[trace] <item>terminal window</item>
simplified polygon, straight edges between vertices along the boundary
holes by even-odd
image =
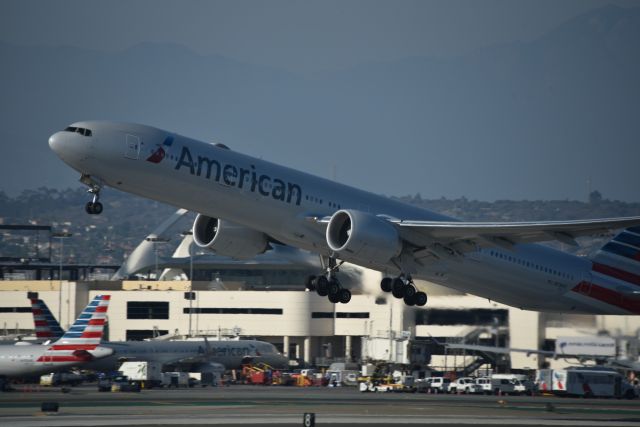
[[[203,307],[201,308],[184,308],[183,313],[187,314],[190,312],[193,314],[258,314],[283,315],[283,309],[269,308],[211,308]]]
[[[129,301],[127,304],[127,319],[169,319],[169,302],[156,302],[142,301],[138,302],[134,301]]]
[[[30,308],[32,307],[0,307],[0,313],[30,313],[32,309]]]
[[[416,325],[465,325],[488,326],[495,325],[502,326],[508,324],[508,310],[504,309],[469,309],[465,310],[453,309],[429,309],[431,310],[416,311]]]

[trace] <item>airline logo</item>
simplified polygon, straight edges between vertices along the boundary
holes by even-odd
[[[50,347],[45,352],[37,361],[40,362],[85,362],[93,359],[93,355],[89,351],[95,350],[100,343],[103,336],[104,328],[108,306],[110,299],[110,295],[98,295],[93,300],[84,310],[69,330],[57,341]]]
[[[59,339],[64,333],[64,332],[57,321],[54,317],[45,303],[40,299],[34,298],[30,299],[32,307],[32,313],[34,317],[36,336],[39,339],[44,340]]]
[[[164,140],[163,144],[158,144],[156,149],[146,160],[152,163],[158,164],[166,157],[166,153],[173,143],[174,137],[170,135]]]
[[[230,163],[225,164],[217,160],[198,155],[195,160],[188,147],[183,146],[178,160],[174,169],[178,171],[185,167],[190,174],[207,179],[228,187],[236,187],[241,190],[248,191],[286,203],[300,205],[302,198],[302,190],[300,185],[261,173],[257,169],[254,164],[248,167],[240,167]]]

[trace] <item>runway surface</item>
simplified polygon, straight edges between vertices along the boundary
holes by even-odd
[[[18,387],[17,391],[0,394],[0,426],[106,426],[163,425],[180,426],[203,425],[303,425],[303,413],[315,413],[315,425],[347,426],[355,424],[390,425],[470,425],[567,426],[640,426],[640,400],[583,399],[548,397],[507,397],[483,396],[380,393],[362,393],[353,388],[314,388],[243,386],[170,390],[164,389],[144,390],[139,393],[98,393],[95,386],[80,386],[67,393],[62,393],[59,388]],[[40,411],[42,402],[59,402],[59,412],[55,414],[44,414]]]

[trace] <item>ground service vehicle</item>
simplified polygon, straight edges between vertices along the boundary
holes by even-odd
[[[621,374],[613,370],[602,368],[574,368],[576,369],[558,370],[552,370],[552,393],[559,395],[563,395],[587,397],[614,397],[619,398],[623,397],[631,399],[636,397],[636,393],[633,387],[625,380]]]
[[[451,380],[449,378],[439,377],[431,377],[429,384],[430,384],[430,390],[435,393],[449,393],[449,385],[451,384]]]
[[[46,374],[40,377],[40,385],[45,386],[54,386],[67,385],[76,386],[80,384],[85,380],[85,376],[81,374],[77,373],[69,372],[58,372],[54,373]]]
[[[489,394],[491,394],[493,390],[492,389],[491,378],[487,377],[482,377],[480,378],[476,378],[475,381],[477,387],[478,393]]]
[[[476,384],[473,378],[463,377],[464,378],[459,378],[455,381],[451,382],[449,385],[449,393],[462,393],[466,394],[471,393],[478,393],[480,389]]]
[[[119,371],[131,381],[138,382],[142,388],[151,388],[161,386],[163,385],[163,374],[161,371],[161,365],[158,363],[143,361],[131,361],[129,362],[125,362],[120,366]]]

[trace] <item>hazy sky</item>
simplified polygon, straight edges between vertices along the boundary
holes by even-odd
[[[640,197],[632,185],[640,176],[634,161],[640,150],[633,142],[637,134],[635,73],[617,73],[616,62],[596,57],[573,61],[573,54],[592,50],[579,48],[577,39],[559,37],[547,46],[543,60],[525,49],[570,19],[609,4],[637,8],[638,1],[562,0],[494,0],[390,1],[370,0],[282,1],[186,1],[150,0],[104,1],[0,0],[0,42],[21,46],[69,47],[109,52],[86,56],[76,49],[18,49],[0,71],[4,88],[0,100],[0,144],[4,144],[0,190],[15,194],[25,188],[77,184],[76,176],[47,149],[48,134],[82,118],[140,121],[196,137],[218,138],[247,154],[258,156],[268,153],[268,160],[328,177],[336,170],[339,181],[389,195],[422,194],[426,197],[466,197],[487,200],[553,198],[586,199],[588,178],[607,197],[638,201]],[[114,65],[101,67],[97,57],[123,58],[116,53],[146,42],[164,43],[160,57],[168,58],[166,42],[185,46],[210,61],[217,54],[247,64],[260,75],[221,89],[227,81],[177,68],[166,81],[160,67],[148,70],[143,79],[153,93],[171,92],[174,102],[136,107],[130,94],[142,86],[127,73],[116,74]],[[89,98],[79,101],[64,91],[79,82],[71,76],[77,70],[64,68],[63,78],[46,67],[61,56],[53,51],[88,59],[96,69],[90,76],[109,88],[129,88],[108,101]],[[519,48],[530,63],[509,57],[511,68],[497,61],[495,69],[473,59],[501,45]],[[31,174],[28,179],[13,180],[22,164],[33,161],[56,162],[50,173]],[[640,63],[634,52],[637,24],[622,31],[624,57]],[[386,170],[390,156],[404,158],[393,174],[369,174],[370,170]],[[25,137],[22,130],[29,121],[49,130]],[[513,87],[505,83],[502,72],[516,74]],[[182,80],[198,75],[192,92]],[[445,67],[423,68],[424,57]],[[573,78],[586,68],[592,81]],[[124,104],[123,117],[106,114]],[[591,43],[585,33],[577,31],[579,42]],[[568,58],[570,67],[560,68],[558,58]],[[409,79],[391,72],[407,69]],[[606,69],[605,80],[598,80],[600,69]],[[19,136],[23,144],[8,145]],[[256,90],[251,79],[263,82]],[[332,82],[325,89],[316,82]],[[147,70],[145,61],[134,67]],[[455,70],[442,76],[439,69]],[[491,55],[483,59],[493,65]]]
[[[201,54],[220,54],[243,61],[295,71],[309,72],[342,68],[366,61],[384,61],[413,56],[453,56],[486,46],[502,43],[534,39],[567,19],[604,4],[637,5],[636,1],[558,0],[515,1],[503,0],[382,1],[377,0],[283,1],[172,1],[165,0],[128,1],[63,1],[3,0],[0,4],[0,40],[11,43],[37,45],[66,45],[96,49],[121,50],[141,42],[156,41],[182,44]]]

